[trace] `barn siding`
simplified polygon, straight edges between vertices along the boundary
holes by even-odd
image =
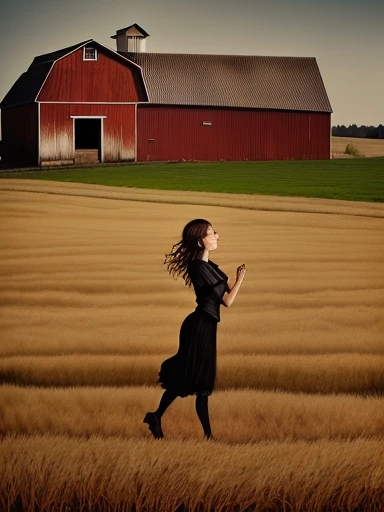
[[[327,159],[331,158],[331,115],[327,114],[311,114],[311,159]]]
[[[25,105],[12,107],[2,109],[1,119],[2,127],[2,163],[15,165],[28,166],[36,166],[38,163],[38,104]]]
[[[40,161],[42,165],[55,164],[59,165],[73,163],[75,158],[74,143],[74,125],[73,116],[106,116],[103,120],[103,154],[105,162],[129,161],[135,159],[135,105],[113,105],[93,104],[87,105],[42,103],[40,115],[41,130],[40,141]]]
[[[160,107],[140,105],[138,109],[137,125],[138,129],[137,154],[137,161],[211,161],[311,159],[328,159],[330,155],[330,113],[320,113],[292,112],[173,107]],[[211,126],[204,126],[202,122],[212,122]]]
[[[83,48],[81,48],[66,57],[55,62],[38,96],[37,100],[42,102],[46,101],[59,102],[135,102],[146,99],[139,77],[139,70],[132,65],[132,69],[126,65],[100,52],[97,61],[83,61]]]

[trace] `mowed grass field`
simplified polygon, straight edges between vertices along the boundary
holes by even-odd
[[[6,179],[0,181],[1,212],[0,349],[0,511],[12,511],[280,511],[382,511],[384,507],[384,276],[384,205],[377,203],[233,194],[158,191],[43,181]],[[247,274],[234,307],[222,310],[222,320],[218,327],[218,386],[210,399],[213,442],[204,441],[192,398],[178,399],[163,417],[164,441],[154,441],[142,421],[146,411],[155,409],[162,392],[156,381],[159,364],[177,351],[180,323],[195,307],[193,292],[167,275],[162,258],[178,238],[185,223],[196,217],[208,218],[220,235],[218,250],[210,256],[232,277],[238,265],[246,262]]]
[[[80,168],[20,171],[0,173],[0,178],[32,179],[72,183],[83,183],[131,188],[237,194],[250,194],[297,197],[312,197],[355,201],[384,202],[384,158],[361,158],[357,159],[340,159],[312,161],[244,162],[182,163],[145,163],[108,166],[104,165],[91,168]]]

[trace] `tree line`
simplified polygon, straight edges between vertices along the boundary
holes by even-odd
[[[347,126],[343,125],[332,126],[332,136],[345,137],[366,138],[373,139],[384,139],[384,126],[381,124],[377,126],[364,126],[366,125],[358,126],[355,124]]]

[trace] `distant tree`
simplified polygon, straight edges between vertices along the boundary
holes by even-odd
[[[332,136],[345,137],[366,138],[377,139],[384,139],[384,128],[382,124],[376,127],[374,126],[367,126],[363,125],[359,127],[355,124],[347,126],[343,125],[332,126]]]
[[[378,128],[371,126],[373,127],[369,127],[366,137],[366,138],[375,139],[377,138],[378,130]]]
[[[359,133],[360,131],[356,124],[355,124],[348,126],[348,130],[349,132],[351,137],[359,137],[360,135]]]
[[[332,127],[332,135],[335,136],[343,137],[347,136],[346,133],[346,129],[344,125],[341,126],[339,125]]]

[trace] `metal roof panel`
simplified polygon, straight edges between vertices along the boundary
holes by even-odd
[[[191,105],[246,108],[274,109],[304,111],[333,112],[315,58],[309,57],[278,57],[194,54],[128,53],[120,53],[140,65],[147,86],[150,102],[158,104]]]

